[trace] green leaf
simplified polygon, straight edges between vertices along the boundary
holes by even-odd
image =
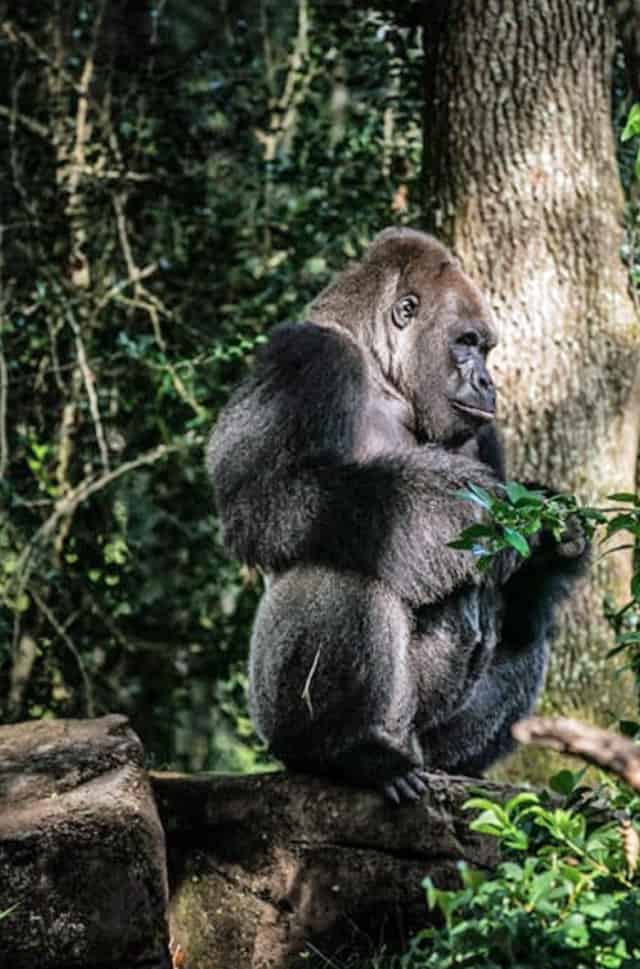
[[[563,769],[551,777],[549,781],[550,788],[557,793],[566,796],[572,792],[575,786],[575,775],[570,769]]]
[[[461,537],[468,539],[474,539],[486,537],[491,537],[495,534],[494,530],[491,526],[482,524],[475,524],[464,530]]]
[[[636,643],[640,642],[640,632],[631,632],[622,634],[616,637],[616,642],[622,646],[625,646],[631,643]]]
[[[619,492],[607,496],[608,500],[620,502],[636,504],[640,503],[640,496],[636,494],[627,492]]]
[[[544,496],[539,492],[531,491],[519,483],[514,481],[508,481],[505,486],[506,493],[511,503],[518,506],[525,505],[542,505],[544,502]]]
[[[456,493],[467,500],[473,502],[488,510],[491,509],[493,500],[490,494],[480,487],[470,482],[467,487],[468,488]]]
[[[519,532],[511,528],[505,526],[503,530],[505,540],[510,545],[521,555],[526,558],[530,556],[530,547],[525,537]]]
[[[509,799],[505,805],[505,810],[510,817],[518,807],[519,808],[525,805],[539,804],[540,800],[538,795],[530,791],[524,791]]]
[[[505,821],[507,820],[507,814],[501,806],[495,804],[489,797],[479,796],[468,799],[463,805],[463,809],[464,811],[476,809],[483,810],[496,810],[500,812]]]
[[[640,572],[636,572],[633,576],[631,582],[631,595],[636,601],[640,601]]]
[[[500,873],[507,879],[511,881],[521,881],[523,877],[523,870],[521,866],[513,862],[505,862],[500,865]]]
[[[631,514],[619,514],[610,520],[607,527],[607,537],[608,537],[622,530],[627,530],[634,531],[638,526],[638,521],[635,515]]]
[[[318,275],[325,272],[327,268],[327,264],[325,258],[321,256],[315,256],[306,261],[305,267],[306,271],[313,275]]]
[[[472,550],[474,543],[473,539],[469,539],[462,537],[458,539],[447,543],[447,547],[458,550]]]
[[[605,895],[593,901],[585,903],[582,908],[583,913],[592,917],[600,919],[609,914],[617,905],[617,899],[612,895]]]
[[[487,873],[470,867],[466,862],[460,860],[457,865],[461,878],[464,887],[474,890],[478,889],[481,885],[485,883],[488,877]]]
[[[575,885],[579,885],[580,883],[584,882],[585,878],[584,873],[580,869],[565,863],[560,863],[558,868],[559,872],[564,879]]]
[[[425,890],[428,908],[432,910],[437,906],[439,892],[435,887],[431,878],[427,877],[422,881],[422,886]]]
[[[529,839],[527,834],[523,829],[514,828],[503,835],[504,846],[519,851],[527,851],[529,844]]]
[[[640,134],[640,103],[635,103],[631,108],[628,117],[627,122],[621,136],[621,141],[626,141],[638,134]]]
[[[496,835],[503,832],[505,822],[500,818],[496,812],[496,806],[484,811],[475,819],[469,825],[470,829],[478,832]]]
[[[30,605],[30,598],[28,594],[24,592],[22,592],[15,601],[14,606],[14,610],[19,613],[25,612],[29,609]]]

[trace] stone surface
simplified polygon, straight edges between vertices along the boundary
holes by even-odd
[[[184,951],[186,969],[259,969],[343,965],[347,956],[370,955],[384,944],[394,949],[425,924],[428,915],[421,883],[428,873],[440,886],[458,884],[456,863],[463,859],[476,867],[493,867],[497,860],[496,841],[469,831],[462,805],[477,781],[431,774],[429,794],[418,804],[395,808],[376,794],[335,786],[324,780],[280,774],[237,777],[152,774],[152,781],[166,833],[169,863],[171,933]],[[496,787],[482,781],[483,790]]]
[[[91,721],[43,721],[0,727],[0,912],[12,909],[0,922],[0,965],[18,969],[169,969],[164,838],[143,761],[143,747],[123,716],[114,715]]]

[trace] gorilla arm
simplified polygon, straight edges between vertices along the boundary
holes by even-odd
[[[590,559],[590,546],[578,527],[571,529],[559,543],[547,532],[540,533],[529,560],[519,562],[499,591],[502,617],[499,641],[491,664],[477,684],[462,710],[446,724],[446,729],[429,731],[421,737],[425,753],[425,765],[432,764],[449,771],[473,776],[481,773],[499,758],[509,753],[516,746],[511,731],[513,724],[531,712],[542,686],[553,629],[554,609],[570,595],[576,582],[586,573]],[[495,575],[499,585],[501,576]]]
[[[389,448],[389,453],[370,454],[367,415],[377,389],[364,353],[346,333],[312,324],[277,327],[257,361],[255,371],[243,382],[221,414],[208,448],[208,462],[228,550],[243,561],[273,572],[303,562],[350,570],[384,581],[408,602],[423,605],[441,599],[465,583],[478,581],[473,556],[449,549],[446,544],[477,519],[473,506],[452,496],[470,480],[491,489],[497,481],[491,471],[476,460],[434,445]]]

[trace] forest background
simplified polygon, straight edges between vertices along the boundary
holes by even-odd
[[[609,3],[550,0],[531,6],[532,69],[551,79],[545,117],[528,98],[520,39],[511,67],[482,42],[492,31],[492,4],[452,3],[455,36],[444,21],[445,4],[393,3],[350,4],[321,0],[218,0],[205,6],[191,1],[0,4],[0,59],[5,83],[0,109],[4,185],[0,253],[0,721],[123,712],[129,715],[155,765],[188,769],[252,770],[265,762],[246,713],[246,651],[260,579],[224,556],[202,454],[208,429],[269,328],[279,320],[303,318],[306,302],[386,224],[436,228],[492,297],[498,316],[530,322],[502,333],[505,349],[497,364],[506,439],[515,476],[548,480],[591,501],[612,491],[633,490],[637,452],[637,191],[633,177],[635,145],[618,138],[634,97],[633,49],[608,27]],[[607,637],[601,609],[620,579],[599,565],[597,581],[563,627],[546,705],[613,720],[619,679],[603,687]],[[543,268],[531,212],[547,213],[544,249],[558,277]],[[564,37],[535,33],[570,8]],[[504,162],[513,144],[522,155],[523,185]],[[529,206],[526,246],[509,229]],[[498,104],[504,117],[495,131],[485,115]],[[549,334],[543,290],[570,294],[548,305]]]

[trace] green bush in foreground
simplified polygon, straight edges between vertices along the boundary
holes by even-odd
[[[428,877],[424,882],[429,909],[439,913],[445,924],[424,929],[412,940],[408,952],[392,965],[401,969],[447,969],[454,966],[478,969],[556,969],[591,969],[595,967],[630,969],[640,967],[640,888],[634,882],[636,826],[640,818],[640,796],[624,786],[605,781],[599,794],[606,793],[611,815],[607,823],[590,823],[587,814],[569,806],[559,807],[552,797],[524,791],[502,806],[484,797],[473,797],[465,807],[482,811],[470,826],[472,830],[498,837],[505,859],[491,876],[460,863],[462,888],[452,891],[438,890]],[[568,794],[568,805],[581,793],[573,789],[581,775],[565,770],[552,779],[553,788]],[[621,821],[626,818],[628,835],[623,835]]]

